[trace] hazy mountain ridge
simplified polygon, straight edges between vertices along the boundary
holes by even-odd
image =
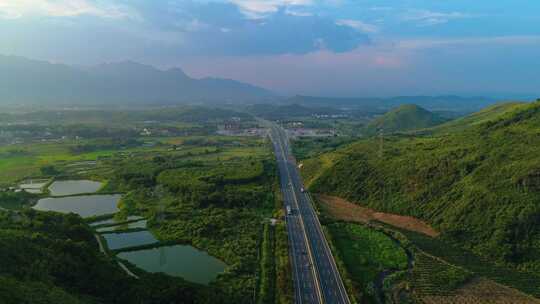
[[[116,103],[133,104],[162,104],[212,102],[217,103],[240,102],[250,102],[270,97],[272,93],[268,90],[244,83],[228,79],[212,78],[195,79],[188,76],[179,67],[163,71],[153,67],[129,61],[124,62],[103,64],[88,68],[80,68],[11,56],[0,56],[0,102],[4,104],[31,103],[38,104],[112,104]]]
[[[414,104],[432,111],[442,111],[446,110],[472,112],[477,111],[497,101],[495,99],[487,97],[464,97],[452,95],[440,96],[402,96],[386,98],[370,97],[352,97],[348,98],[330,97],[319,97],[298,95],[286,100],[290,103],[294,103],[307,106],[324,105],[331,104],[338,107],[362,107],[376,111],[385,111],[404,104]]]

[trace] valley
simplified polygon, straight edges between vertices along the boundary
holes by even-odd
[[[0,223],[0,304],[540,304],[540,59],[539,1],[313,0],[169,0],[165,1],[63,0],[0,0]]]
[[[540,277],[536,275],[537,232],[534,223],[535,177],[534,173],[538,103],[496,105],[455,120],[435,118],[426,110],[408,105],[368,119],[349,116],[324,117],[320,109],[287,113],[289,118],[272,123],[238,110],[213,111],[202,107],[182,107],[172,110],[138,110],[119,116],[112,123],[103,120],[119,113],[102,111],[65,112],[53,125],[46,122],[51,113],[16,114],[9,118],[11,126],[21,119],[34,121],[24,126],[28,131],[39,125],[44,131],[21,132],[0,148],[4,169],[0,204],[4,227],[1,231],[4,248],[19,248],[9,244],[25,243],[31,235],[37,238],[25,258],[41,261],[43,249],[54,255],[64,251],[48,242],[64,242],[67,247],[75,240],[88,254],[86,263],[95,263],[92,279],[98,279],[106,269],[114,274],[103,281],[139,290],[135,294],[113,289],[105,293],[64,282],[68,269],[43,268],[44,276],[35,277],[30,269],[16,272],[8,267],[0,276],[13,289],[2,291],[14,299],[28,299],[22,290],[42,285],[52,289],[49,297],[77,303],[113,303],[115,298],[128,301],[130,296],[149,297],[158,286],[168,286],[170,293],[159,293],[155,301],[162,304],[182,294],[183,302],[202,303],[283,303],[329,301],[333,295],[323,256],[332,256],[343,285],[349,303],[483,303],[485,292],[498,291],[489,298],[494,303],[538,303]],[[286,166],[299,171],[304,180],[294,179],[293,192],[287,190],[288,181],[278,181],[285,173],[280,158],[291,161],[292,155],[279,157],[280,144],[285,152],[290,146],[299,163]],[[82,276],[78,258],[67,256],[56,261],[72,260],[69,276]],[[298,133],[299,123],[304,130],[336,130],[334,136],[313,136],[308,132]],[[329,242],[325,252],[314,236],[319,219],[321,236]],[[22,263],[9,249],[4,263]],[[80,131],[69,136],[54,132],[70,129],[75,124]],[[314,275],[313,286],[300,288],[309,274]],[[343,126],[363,125],[352,134]],[[296,216],[301,217],[303,225],[293,223]],[[303,183],[310,194],[300,193]],[[299,245],[305,233],[305,250]],[[315,211],[304,210],[312,203]],[[303,206],[295,207],[293,197]],[[387,130],[371,133],[372,128]],[[291,214],[283,207],[291,205]],[[487,169],[500,166],[496,172]]]

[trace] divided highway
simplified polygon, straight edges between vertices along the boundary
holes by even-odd
[[[279,169],[281,187],[286,208],[291,211],[286,216],[286,221],[289,239],[296,303],[309,303],[350,304],[347,293],[317,216],[314,210],[310,196],[302,191],[303,185],[294,158],[291,154],[288,139],[285,131],[274,124],[271,129],[271,136]]]

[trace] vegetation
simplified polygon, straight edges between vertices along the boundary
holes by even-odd
[[[0,125],[0,133],[8,136],[9,145],[0,145],[0,185],[11,186],[24,179],[30,178],[93,179],[105,183],[98,193],[123,193],[115,219],[126,219],[130,216],[141,216],[146,219],[148,228],[160,242],[150,246],[184,243],[194,246],[225,262],[228,267],[208,286],[202,286],[164,275],[151,275],[125,261],[131,271],[142,277],[140,282],[129,278],[116,264],[114,255],[122,250],[109,251],[110,259],[100,254],[93,232],[78,217],[74,217],[87,232],[84,242],[94,257],[115,270],[102,270],[91,261],[87,265],[105,273],[112,272],[111,278],[104,279],[90,271],[82,284],[91,285],[90,281],[99,281],[126,290],[115,293],[99,295],[59,284],[55,279],[36,282],[8,275],[0,277],[7,285],[18,284],[9,294],[14,303],[34,303],[19,292],[42,283],[51,290],[51,299],[62,296],[67,304],[72,298],[83,303],[140,303],[118,293],[132,293],[134,298],[141,294],[141,303],[292,303],[292,282],[288,260],[287,236],[282,223],[269,225],[269,219],[282,207],[277,196],[276,170],[269,144],[261,138],[212,136],[220,124],[233,123],[241,128],[253,127],[255,122],[249,115],[227,110],[196,107],[177,107],[164,109],[133,111],[78,111],[36,112],[2,116],[9,124]],[[43,195],[32,195],[24,192],[0,191],[0,201],[3,206],[21,210]],[[66,261],[71,267],[76,267],[85,261],[75,259]],[[77,244],[83,241],[67,235],[64,242]],[[24,130],[16,128],[18,121],[29,121]],[[85,220],[91,222],[112,217],[108,215]],[[160,293],[149,300],[145,300],[152,292]],[[15,226],[10,230],[17,234],[21,228]],[[16,241],[21,243],[32,242],[29,238]],[[158,283],[165,289],[155,292]],[[0,225],[8,224],[2,217]],[[31,211],[38,217],[43,213]],[[156,281],[147,283],[146,277]],[[117,279],[126,281],[116,284]],[[55,253],[62,255],[60,248]]]
[[[468,276],[455,269],[463,269],[538,296],[538,275],[540,260],[540,234],[538,201],[540,197],[538,176],[540,143],[537,139],[540,128],[540,103],[525,105],[508,105],[512,110],[500,111],[501,105],[491,115],[475,114],[470,117],[482,117],[482,122],[474,123],[474,118],[463,119],[467,126],[456,128],[454,124],[445,131],[441,126],[434,132],[416,136],[404,135],[386,138],[381,152],[377,139],[362,140],[314,159],[303,161],[312,191],[336,195],[378,210],[418,217],[430,223],[442,233],[442,243],[429,247],[415,237],[418,246],[435,255],[443,257],[458,268],[450,268],[441,274],[454,279],[443,281],[459,282]],[[457,250],[449,250],[448,242],[455,244]],[[494,262],[508,265],[502,268],[494,267]],[[452,257],[451,253],[462,252]],[[503,280],[503,272],[508,279]]]
[[[17,192],[13,191],[0,191],[0,209],[20,209],[22,206],[27,205],[35,201],[37,196],[24,191]]]
[[[329,137],[325,138],[302,138],[295,141],[293,147],[293,152],[296,157],[301,160],[306,159],[312,158],[326,152],[330,152],[338,148],[350,143],[354,141],[354,138],[350,137]]]
[[[148,219],[148,227],[162,244],[185,243],[195,246],[224,261],[228,266],[212,285],[223,293],[229,303],[251,303],[257,299],[273,297],[276,274],[274,263],[274,228],[263,225],[273,214],[276,199],[273,189],[276,168],[270,158],[269,146],[260,140],[252,139],[245,143],[216,139],[208,141],[183,140],[176,150],[163,150],[159,153],[144,153],[127,158],[105,160],[103,164],[113,163],[106,190],[126,192],[121,203],[121,213],[128,215],[142,215]],[[190,144],[200,148],[198,153],[181,153]],[[218,149],[208,145],[219,145]]]
[[[392,271],[407,270],[408,258],[403,248],[383,233],[373,230],[361,225],[351,223],[335,222],[327,226],[332,237],[332,241],[351,278],[354,283],[354,289],[361,291],[356,295],[356,300],[360,303],[377,303],[379,296],[377,291],[385,277],[380,275],[385,272],[391,273]]]
[[[364,130],[365,135],[375,135],[382,129],[385,134],[422,129],[434,126],[445,122],[445,119],[414,104],[406,104],[398,107],[375,119],[366,126]]]
[[[0,297],[4,303],[10,304],[27,303],[82,303],[87,304],[104,303],[177,303],[180,298],[183,303],[221,303],[223,299],[218,290],[189,283],[179,279],[174,279],[158,274],[145,274],[138,280],[129,277],[111,260],[100,253],[95,239],[89,227],[78,216],[43,213],[30,210],[22,212],[0,212],[0,246],[3,248],[0,253]]]

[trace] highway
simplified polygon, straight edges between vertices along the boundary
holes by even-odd
[[[286,215],[286,221],[289,239],[295,295],[295,303],[306,303],[351,304],[331,251],[326,240],[309,194],[300,190],[304,187],[294,159],[291,153],[287,136],[285,130],[273,124],[270,133],[279,169],[281,186],[285,207],[289,206],[292,214]]]

